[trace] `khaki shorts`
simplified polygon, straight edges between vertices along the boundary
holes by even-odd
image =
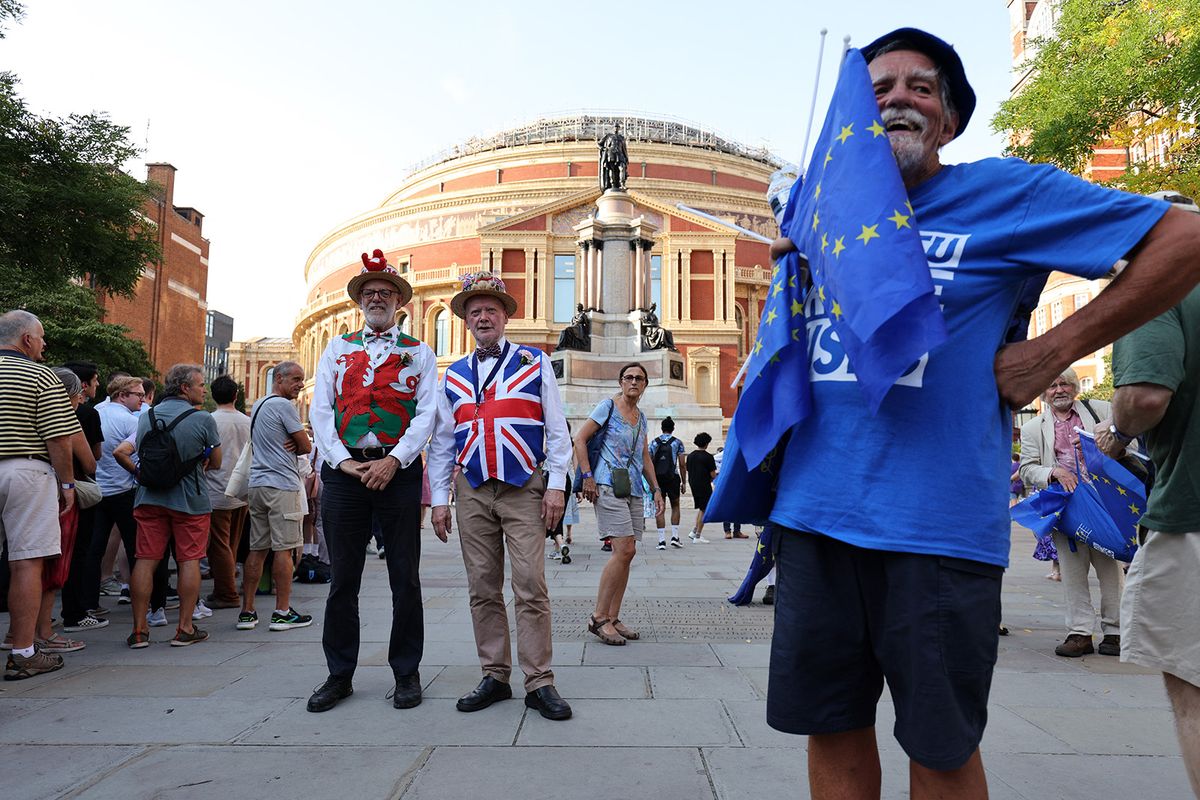
[[[637,541],[641,542],[644,528],[643,501],[641,497],[617,498],[613,493],[612,487],[608,485],[598,485],[599,496],[594,504],[600,539],[611,538],[633,537]]]
[[[58,479],[49,463],[36,459],[13,457],[0,460],[0,541],[7,541],[10,561],[14,561],[60,555],[61,551],[61,532],[58,515],[59,505]]]
[[[249,549],[253,551],[271,550],[276,551],[289,550],[303,545],[302,523],[305,513],[299,502],[300,493],[296,490],[284,490],[267,487],[253,487],[248,490],[250,525]]]
[[[1143,544],[1136,553],[1128,573],[1121,605],[1121,660],[1167,672],[1196,686],[1200,686],[1200,532],[1168,533],[1149,531]]]

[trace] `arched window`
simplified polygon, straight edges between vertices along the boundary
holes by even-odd
[[[745,329],[745,320],[740,305],[734,304],[735,323],[739,332],[738,343],[738,355],[740,359],[746,352]]]
[[[436,356],[441,357],[449,355],[450,351],[450,329],[448,313],[445,309],[441,309],[436,314],[434,318],[434,348]]]

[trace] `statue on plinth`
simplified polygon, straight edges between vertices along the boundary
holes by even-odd
[[[590,325],[590,320],[584,308],[582,303],[577,303],[576,312],[568,326],[561,333],[555,350],[574,350],[586,352],[590,352],[591,348]]]
[[[601,191],[623,191],[626,187],[628,160],[625,138],[620,132],[620,123],[614,123],[613,131],[603,136],[598,142],[599,152],[599,180]]]
[[[641,332],[642,344],[641,348],[643,352],[663,349],[678,352],[675,345],[672,332],[662,327],[656,312],[656,303],[652,303],[649,309],[644,310],[641,317]]]

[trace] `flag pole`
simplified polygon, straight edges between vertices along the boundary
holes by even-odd
[[[809,116],[802,153],[802,163],[800,169],[801,178],[805,174],[808,162],[808,153],[811,131],[815,117],[815,109],[819,85],[825,40],[828,32],[827,28],[821,28],[820,33],[820,39],[815,77]],[[750,357],[748,356],[741,366],[730,385],[730,388],[736,388],[746,371]],[[846,35],[843,40],[843,57],[849,46],[850,36]]]
[[[735,230],[744,235],[766,244],[770,244],[774,241],[770,238],[757,233],[744,227],[731,223],[716,216],[688,206],[682,203],[677,203],[676,207],[682,210],[696,215],[728,228]]]
[[[828,30],[823,27],[820,31],[820,39],[817,64],[808,122],[802,152],[802,160],[800,172],[801,177],[805,174],[809,158],[809,147],[812,127],[815,117],[815,109],[818,93],[825,42]]]

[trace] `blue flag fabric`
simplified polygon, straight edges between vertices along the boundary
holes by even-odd
[[[746,576],[736,592],[727,599],[730,603],[740,606],[747,605],[752,602],[754,589],[759,582],[770,573],[774,566],[773,548],[772,546],[774,525],[768,524],[762,530]]]
[[[816,292],[830,312],[837,333],[871,413],[875,413],[891,386],[923,355],[946,340],[947,333],[915,218],[880,115],[866,63],[858,49],[847,51],[832,102],[798,203],[796,223],[788,235],[809,258]]]
[[[834,324],[872,414],[893,384],[919,358],[947,337],[917,226],[876,103],[866,63],[857,49],[848,50],[807,178],[792,191],[780,228],[810,260],[815,290],[834,318]],[[773,504],[780,438],[807,416],[812,407],[809,356],[804,314],[805,284],[798,253],[789,253],[775,266],[754,345],[746,364],[746,382],[727,438],[724,462],[706,515],[713,521],[765,521]]]
[[[1014,507],[1011,512],[1013,520],[1029,528],[1039,537],[1056,530],[1119,561],[1130,562],[1136,552],[1138,521],[1145,509],[1145,492],[1141,482],[1117,462],[1100,452],[1090,434],[1080,430],[1080,440],[1087,480],[1081,480],[1074,492],[1068,492],[1058,484],[1053,484]]]

